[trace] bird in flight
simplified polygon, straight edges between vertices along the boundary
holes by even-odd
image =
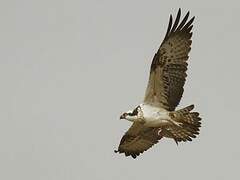
[[[179,9],[174,22],[173,21],[172,15],[170,15],[169,23],[165,37],[153,59],[151,64],[149,81],[146,89],[144,101],[133,110],[123,113],[120,117],[120,119],[124,119],[132,122],[132,125],[124,135],[121,140],[118,149],[114,151],[117,153],[125,153],[125,155],[135,158],[158,142],[162,137],[171,138],[177,143],[183,141],[190,141],[198,135],[201,124],[201,119],[198,112],[193,112],[194,104],[181,109],[175,110],[176,107],[179,103],[184,90],[183,88],[187,75],[186,73],[188,64],[187,62],[189,52],[190,52],[192,40],[191,41],[194,16],[189,21],[189,11],[180,22],[181,13],[181,9]]]

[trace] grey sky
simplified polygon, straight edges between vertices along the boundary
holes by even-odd
[[[153,1],[115,1],[47,0],[35,1],[31,0],[13,1],[2,1],[0,3],[0,50],[0,88],[0,179],[7,180],[77,180],[89,179],[93,180],[152,179],[179,179],[190,180],[217,179],[240,179],[239,170],[240,160],[239,127],[240,123],[239,114],[240,89],[239,82],[239,36],[240,26],[239,22],[240,10],[238,1],[193,1],[189,0],[181,1],[177,0]],[[120,121],[119,117],[121,113],[134,107],[142,101],[147,83],[151,61],[165,34],[170,13],[175,15],[180,6],[183,14],[190,10],[191,16],[196,16],[193,32],[193,41],[187,80],[184,95],[179,107],[183,107],[194,103],[203,118],[200,136],[189,143],[180,143],[178,147],[173,140],[163,139],[159,143],[135,160],[113,153],[117,147],[121,137],[131,124],[126,121]]]

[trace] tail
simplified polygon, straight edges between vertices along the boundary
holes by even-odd
[[[195,138],[199,133],[199,129],[201,126],[201,119],[198,112],[190,112],[194,109],[194,105],[190,105],[190,106],[184,108],[176,111],[170,112],[169,116],[170,114],[171,119],[181,124],[180,126],[175,126],[167,128],[168,134],[169,135],[174,139],[176,143],[183,141],[192,141],[192,138]]]

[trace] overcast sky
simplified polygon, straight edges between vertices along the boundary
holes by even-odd
[[[240,154],[239,131],[240,122],[239,115],[240,90],[239,81],[240,76],[239,67],[239,60],[240,5],[237,0],[220,1],[164,0],[133,1],[93,0],[86,1],[80,0],[12,0],[6,1],[0,0],[0,152],[0,179],[5,180],[115,180],[132,179],[145,180],[160,179],[198,180],[209,179],[214,180],[239,179]],[[181,143],[177,146],[172,139],[163,139],[155,146],[134,160],[113,152],[117,147],[122,136],[131,124],[127,121],[119,120],[120,114],[136,106],[142,101],[147,83],[151,61],[161,42],[166,32],[170,13],[175,15],[180,6],[184,15],[189,9],[192,15],[196,16],[194,23],[192,49],[190,53],[188,76],[183,97],[179,109],[194,103],[196,107],[196,111],[200,112],[202,119],[202,127],[199,137],[188,143]]]

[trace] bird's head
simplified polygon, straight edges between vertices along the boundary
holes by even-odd
[[[138,106],[133,110],[131,110],[124,113],[120,116],[120,119],[125,119],[129,121],[133,121],[132,122],[137,119],[139,118],[140,106]]]

